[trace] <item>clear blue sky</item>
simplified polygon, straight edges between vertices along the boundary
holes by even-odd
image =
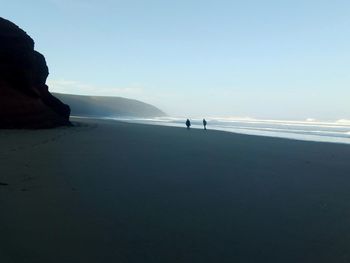
[[[165,1],[161,0],[83,0],[0,0],[1,16],[14,22],[30,34],[36,43],[36,49],[45,55],[50,69],[49,90],[77,94],[114,95],[138,99],[151,103],[174,115],[199,116],[231,116],[282,119],[303,119],[307,118],[330,119],[350,118],[350,0],[244,0],[239,1],[229,0],[206,1],[188,0]]]

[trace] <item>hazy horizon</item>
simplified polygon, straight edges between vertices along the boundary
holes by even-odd
[[[170,115],[181,116],[228,116],[267,119],[300,120],[310,119],[327,120],[350,119],[350,111],[348,104],[350,77],[348,73],[350,57],[349,47],[350,41],[350,1],[271,1],[188,1],[165,2],[161,1],[122,1],[40,0],[33,2],[14,1],[2,1],[2,17],[10,20],[26,31],[34,39],[36,50],[45,55],[50,71],[48,84],[52,92],[88,95],[117,96],[140,100],[158,107]]]

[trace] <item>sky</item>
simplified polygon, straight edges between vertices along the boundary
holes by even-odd
[[[320,120],[350,119],[349,97],[350,93],[350,0],[240,0],[178,0],[174,1],[154,0],[20,0],[0,0],[0,16],[10,20],[26,31],[35,41],[35,49],[45,55],[50,72],[47,83],[51,92],[91,95],[118,96],[136,99],[155,105],[170,115],[196,117],[206,117],[221,116],[301,120],[309,118]]]

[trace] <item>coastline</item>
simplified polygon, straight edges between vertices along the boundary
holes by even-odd
[[[65,127],[49,130],[0,130],[0,182],[9,185],[0,185],[0,203],[2,210],[0,221],[0,262],[235,262],[347,262],[350,258],[348,247],[350,240],[350,228],[347,221],[350,216],[350,165],[348,161],[350,146],[341,144],[314,142],[230,133],[226,132],[146,125],[94,119],[73,119],[75,127]]]
[[[344,121],[328,122],[307,121],[269,120],[246,118],[229,118],[225,119],[221,118],[208,118],[208,129],[213,130],[229,132],[237,134],[243,134],[248,135],[269,137],[290,139],[295,140],[321,142],[326,142],[346,144],[350,144],[350,127],[349,123]],[[176,117],[139,118],[101,118],[104,119],[110,119],[124,122],[175,127],[183,128],[185,117],[180,118]],[[190,120],[192,124],[191,128],[198,129],[203,129],[202,119],[196,118]]]

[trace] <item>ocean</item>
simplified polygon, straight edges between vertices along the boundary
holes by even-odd
[[[205,119],[208,121],[207,128],[209,130],[217,130],[235,133],[264,136],[276,137],[300,140],[314,141],[350,144],[350,120],[340,120],[323,122],[311,119],[303,121],[277,120],[267,120],[248,118],[233,118],[228,117],[222,118],[213,117]],[[154,125],[158,125],[178,127],[186,127],[185,124],[186,118],[174,117],[161,117],[157,118],[107,118],[127,122]],[[191,128],[198,129],[203,129],[202,119],[194,118],[191,121]]]

